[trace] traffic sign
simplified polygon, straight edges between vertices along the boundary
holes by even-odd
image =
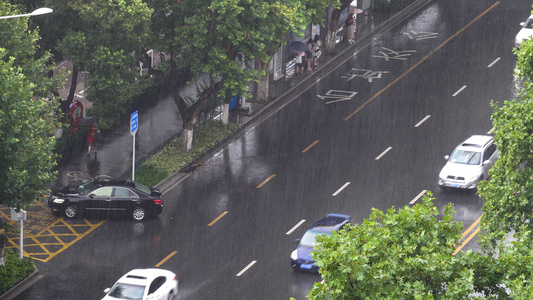
[[[130,123],[130,133],[131,135],[135,135],[137,131],[138,127],[138,111],[135,111],[135,112],[131,114]]]

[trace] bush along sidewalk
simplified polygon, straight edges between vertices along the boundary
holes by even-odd
[[[181,150],[181,138],[178,138],[171,142],[161,151],[153,156],[144,163],[141,166],[135,173],[135,181],[142,183],[149,186],[154,186],[175,172],[178,171],[199,157],[215,145],[234,132],[239,128],[239,124],[229,123],[226,126],[219,121],[209,120],[195,128],[194,133],[192,149],[186,153]]]
[[[30,274],[36,270],[33,260],[29,257],[23,257],[23,259],[19,259],[18,254],[11,249],[6,249],[5,253],[6,257],[6,261],[4,265],[0,267],[0,296],[6,292],[13,287],[18,283],[27,278]]]

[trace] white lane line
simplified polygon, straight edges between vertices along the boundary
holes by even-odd
[[[490,129],[487,133],[488,134],[492,134],[494,130],[494,127]]]
[[[467,86],[468,85],[465,85],[462,87],[452,95],[454,97],[464,90]]]
[[[240,276],[245,272],[257,262],[257,261],[254,260],[238,273],[236,276]]]
[[[418,127],[428,119],[429,119],[431,115],[428,115],[425,117],[414,126],[417,127]]]
[[[375,158],[375,160],[378,160],[382,157],[389,151],[393,148],[392,147],[388,147],[387,149],[383,151],[380,155]]]
[[[300,226],[307,220],[303,219],[292,228],[287,232],[286,231],[286,235],[289,235]]]
[[[336,196],[345,188],[350,184],[350,182],[346,182],[343,186],[339,188],[336,192],[332,194],[332,196]]]
[[[501,59],[501,57],[499,57],[493,61],[493,62],[486,67],[490,68],[491,67]]]
[[[424,190],[418,194],[410,203],[409,201],[409,204],[413,204],[428,191],[426,190]]]

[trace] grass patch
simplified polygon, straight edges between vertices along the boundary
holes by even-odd
[[[239,128],[239,124],[229,123],[225,125],[218,121],[209,120],[196,127],[194,131],[193,142],[192,148],[189,152],[185,153],[181,150],[181,138],[176,139],[167,145],[163,150],[152,157],[143,164],[140,167],[135,173],[135,177],[136,181],[149,186],[154,186],[164,179],[193,161],[226,137],[233,133]]]

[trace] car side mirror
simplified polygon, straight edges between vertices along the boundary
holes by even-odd
[[[95,195],[91,193],[89,196],[89,198],[93,199]]]
[[[522,26],[522,28],[525,24],[525,22],[520,22],[520,26]]]
[[[483,165],[486,165],[490,163],[490,160],[485,160],[483,163]]]
[[[448,160],[450,156],[449,155],[445,155],[444,158],[446,160]]]
[[[302,240],[299,238],[298,238],[294,241],[298,243]]]
[[[105,290],[104,288],[104,293],[108,294],[107,293],[110,291],[110,288],[106,288]]]

